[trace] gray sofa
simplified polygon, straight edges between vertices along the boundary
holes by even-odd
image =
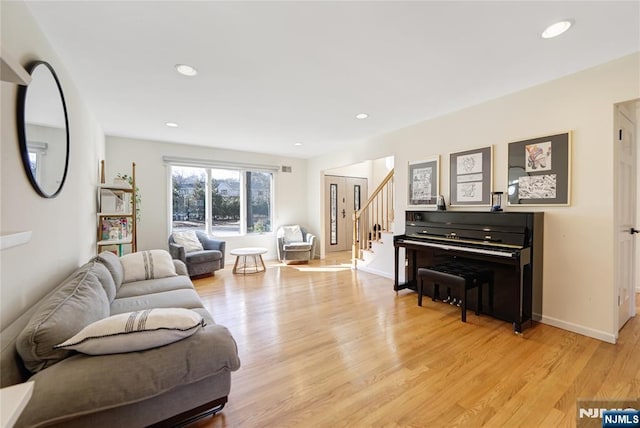
[[[78,269],[51,292],[1,332],[1,386],[5,387],[30,380],[35,382],[32,397],[16,423],[16,427],[49,426],[80,427],[117,427],[169,426],[221,410],[230,391],[231,373],[241,367],[235,341],[225,326],[216,324],[201,302],[182,262],[174,260],[176,276],[123,283],[124,272],[119,257],[105,251]],[[190,336],[167,345],[141,351],[104,355],[87,355],[63,349],[53,349],[53,345],[65,340],[87,325],[106,316],[154,308],[177,307],[191,309],[201,315],[206,324]]]

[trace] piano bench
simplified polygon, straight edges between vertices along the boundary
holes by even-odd
[[[418,305],[422,307],[422,298],[424,286],[424,281],[434,283],[434,289],[432,300],[435,301],[439,296],[439,285],[441,284],[451,288],[457,287],[462,291],[461,312],[461,321],[466,323],[467,295],[468,289],[478,288],[478,302],[476,308],[475,314],[479,315],[482,310],[482,292],[483,284],[487,284],[489,288],[489,302],[491,313],[493,309],[493,272],[489,269],[471,264],[459,262],[451,262],[425,268],[419,268],[417,274],[419,279],[418,284]]]

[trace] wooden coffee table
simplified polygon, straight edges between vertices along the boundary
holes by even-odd
[[[267,253],[267,248],[257,247],[250,247],[246,248],[239,248],[231,250],[229,254],[236,256],[236,260],[232,272],[235,274],[253,274],[263,272],[267,269],[266,268],[261,255]],[[247,258],[253,258],[253,264],[247,264]],[[242,263],[239,267],[239,262],[242,257]]]

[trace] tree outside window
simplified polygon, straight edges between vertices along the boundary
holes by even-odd
[[[212,233],[241,233],[240,226],[240,198],[241,194],[240,189],[240,172],[227,170],[215,169],[211,169],[211,176],[212,202],[211,210],[212,216]]]
[[[172,201],[173,211],[172,228],[174,231],[181,230],[206,230],[205,205],[205,183],[206,173],[202,168],[180,167],[172,167]]]
[[[264,172],[246,171],[247,195],[247,232],[271,232],[271,227],[270,215],[271,211],[271,199],[272,177],[271,173]]]

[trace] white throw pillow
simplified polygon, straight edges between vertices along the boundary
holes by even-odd
[[[164,250],[148,250],[125,255],[120,258],[124,272],[124,276],[123,283],[143,280],[163,278],[173,276],[177,276],[174,264],[170,254]]]
[[[196,235],[194,231],[183,231],[179,232],[173,232],[173,240],[179,245],[183,246],[186,253],[197,251],[201,251],[204,249],[201,242]]]
[[[302,231],[299,225],[293,226],[284,226],[283,228],[284,234],[283,239],[284,237],[284,243],[287,244],[295,242],[299,242],[303,241]]]
[[[72,350],[91,355],[99,355],[131,352],[154,348],[172,343],[190,336],[196,332],[200,327],[204,327],[205,323],[201,315],[189,309],[179,308],[161,308],[159,309],[151,309],[115,315],[95,322],[87,326],[74,336],[53,348]]]

